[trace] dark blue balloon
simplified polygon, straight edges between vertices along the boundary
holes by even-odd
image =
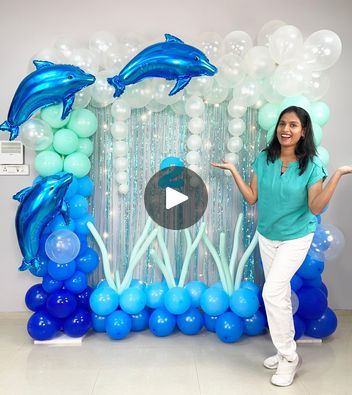
[[[297,312],[300,317],[306,319],[317,319],[322,316],[322,314],[326,311],[327,305],[327,301],[326,297],[321,289],[313,287],[307,287],[303,286],[300,290],[297,291],[297,295],[299,299],[299,306]]]
[[[167,336],[173,333],[175,329],[176,325],[176,319],[174,315],[170,313],[167,309],[163,308],[159,308],[154,310],[150,317],[149,322],[149,327],[153,334],[158,337],[162,337]]]
[[[149,325],[150,311],[148,307],[145,307],[143,310],[136,314],[131,314],[132,324],[132,331],[138,332],[147,329]]]
[[[49,260],[48,265],[48,272],[53,279],[60,280],[60,281],[65,280],[69,278],[73,275],[76,270],[76,263],[74,260],[66,263],[58,263],[54,262],[51,260]]]
[[[291,289],[296,292],[302,287],[303,283],[303,281],[300,276],[296,273],[292,278],[290,283],[291,285]]]
[[[91,315],[92,327],[95,332],[106,332],[106,320],[107,316],[102,316],[95,314],[97,313],[92,312]]]
[[[204,313],[203,315],[204,323],[205,326],[208,331],[215,332],[216,330],[216,322],[219,316],[211,316],[207,314]]]
[[[192,307],[184,313],[176,317],[177,321],[177,325],[181,332],[187,335],[194,335],[198,334],[201,330],[203,326],[204,322],[202,314],[201,314],[197,308],[193,307]]]
[[[298,275],[303,279],[312,279],[318,276],[320,276],[324,269],[324,262],[314,259],[308,254],[300,267],[297,272]]]
[[[251,336],[255,336],[261,334],[266,331],[266,327],[267,321],[265,316],[259,309],[253,316],[246,318],[243,319],[243,330],[244,334]]]
[[[176,84],[169,94],[170,96],[175,94],[186,86],[190,82],[191,78],[204,75],[212,76],[217,72],[217,68],[211,64],[205,55],[197,48],[187,45],[179,39],[169,34],[165,34],[166,41],[152,45],[146,48],[138,54],[122,69],[119,74],[106,80],[115,88],[114,98],[120,96],[124,91],[127,85],[134,84],[145,79],[153,77],[162,78],[169,80],[176,80]]]
[[[73,233],[75,230],[75,225],[74,221],[70,220],[70,221],[68,224],[62,215],[60,214],[59,214],[49,223],[51,232],[54,232],[58,230],[66,229],[67,230],[71,230]]]
[[[130,333],[132,326],[132,321],[130,316],[121,310],[117,310],[108,316],[106,320],[106,331],[109,336],[110,337],[115,340],[120,340],[125,338]]]
[[[65,288],[73,293],[78,294],[82,292],[87,288],[88,282],[88,278],[86,274],[81,271],[77,270],[76,270],[74,274],[71,277],[64,281]]]
[[[79,255],[82,255],[87,250],[88,246],[87,235],[83,235],[76,232],[77,235],[80,241],[80,248]]]
[[[58,320],[53,317],[47,312],[45,310],[41,310],[34,313],[29,319],[27,325],[27,330],[30,336],[35,340],[43,341],[45,340],[49,340],[55,337],[59,332],[61,326]]]
[[[77,306],[77,300],[75,296],[70,292],[66,290],[62,289],[50,294],[47,299],[46,306],[49,313],[56,318],[65,318],[72,314],[75,310]]]
[[[80,194],[85,197],[90,197],[92,194],[94,189],[94,185],[93,182],[89,176],[85,176],[83,177],[78,179],[78,189]]]
[[[34,311],[38,311],[45,308],[48,295],[43,288],[41,284],[37,284],[30,287],[25,296],[25,302],[28,309]]]
[[[88,199],[83,196],[79,194],[75,194],[75,195],[68,199],[67,202],[69,210],[70,215],[73,219],[77,219],[87,214],[88,212]]]
[[[31,268],[36,268],[39,266],[37,257],[40,245],[40,240],[43,232],[49,222],[59,213],[62,212],[69,223],[69,219],[64,201],[64,196],[72,180],[72,174],[66,173],[60,177],[56,175],[44,178],[32,187],[25,188],[12,197],[20,202],[20,204],[17,210],[15,223],[18,242],[24,259],[19,269],[22,271]]]
[[[337,327],[337,318],[334,312],[329,308],[327,308],[323,315],[317,319],[311,320],[306,320],[306,329],[305,334],[312,337],[317,338],[324,338],[334,333]]]
[[[328,289],[324,283],[322,281],[322,285],[321,283],[320,288],[328,299]]]
[[[202,295],[200,301],[200,305],[203,311],[207,314],[213,316],[221,315],[228,309],[229,305],[229,297],[222,288],[212,287],[205,290]]]
[[[168,290],[165,295],[164,300],[164,305],[167,310],[172,314],[182,314],[187,311],[190,307],[192,302],[188,290],[182,287],[173,287]]]
[[[87,333],[91,326],[91,313],[82,307],[78,307],[76,311],[64,320],[63,327],[64,333],[71,337],[80,337]]]
[[[63,103],[63,108],[62,119],[66,119],[72,108],[75,93],[94,83],[95,79],[93,75],[86,73],[77,66],[60,64],[57,65],[51,62],[38,60],[33,60],[36,70],[23,79],[16,91],[10,107],[7,120],[0,125],[0,130],[8,130],[10,133],[10,140],[14,139],[18,136],[19,130],[19,126],[29,119],[38,110],[49,106],[55,104]]]
[[[77,269],[81,270],[83,272],[88,273],[94,270],[95,270],[99,263],[99,256],[95,250],[91,248],[87,247],[81,254],[81,251],[77,257],[76,256],[75,262],[76,260]]]
[[[87,286],[85,290],[82,292],[76,295],[78,303],[78,305],[87,309],[90,310],[90,303],[89,303],[91,292],[92,294],[92,288],[89,286]]]
[[[164,306],[164,297],[166,293],[168,290],[167,284],[163,282],[157,282],[149,284],[148,285],[145,290],[147,299],[145,304],[149,307],[154,309],[159,308]]]
[[[322,283],[322,279],[320,275],[311,279],[307,279],[303,280],[303,282],[304,286],[309,287],[314,287],[321,288]]]
[[[226,312],[218,317],[218,319],[216,322],[216,334],[220,340],[226,343],[231,343],[235,342],[239,340],[243,332],[243,323],[240,317],[238,317],[235,313],[231,312]]]
[[[295,334],[294,339],[297,340],[301,338],[304,334],[306,327],[305,323],[296,313],[293,317],[294,322]]]
[[[53,279],[49,274],[43,277],[43,281],[42,284],[43,288],[46,292],[51,293],[58,290],[62,288],[63,284],[63,281]]]

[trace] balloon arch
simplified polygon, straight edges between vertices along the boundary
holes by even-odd
[[[314,136],[320,158],[326,166],[329,159],[328,151],[321,144],[322,130],[329,118],[329,107],[322,99],[328,90],[329,80],[325,72],[340,58],[341,42],[336,33],[328,30],[317,31],[305,39],[297,27],[275,20],[264,25],[258,34],[254,45],[250,36],[242,31],[233,31],[224,38],[216,33],[203,33],[192,46],[169,34],[165,34],[165,41],[149,44],[141,35],[131,34],[118,39],[110,32],[97,32],[90,38],[88,48],[82,48],[69,38],[58,39],[50,49],[43,50],[33,57],[35,68],[19,85],[12,102],[8,117],[0,129],[9,131],[11,140],[19,136],[26,147],[36,151],[35,168],[39,175],[30,186],[13,197],[20,202],[15,220],[18,240],[24,258],[20,270],[28,270],[42,281],[30,288],[26,295],[26,305],[33,313],[28,322],[28,333],[35,340],[53,339],[61,332],[78,338],[92,328],[97,332],[105,332],[113,339],[123,339],[131,332],[149,328],[157,336],[171,335],[176,328],[188,335],[198,334],[204,326],[225,342],[234,342],[244,335],[258,335],[266,331],[266,317],[261,295],[262,271],[257,247],[256,209],[246,204],[237,191],[231,178],[211,169],[208,162],[222,158],[235,163],[245,180],[250,181],[251,164],[258,153],[272,138],[279,113],[288,106],[295,105],[308,110],[313,122]],[[292,304],[297,339],[304,334],[319,338],[328,336],[336,330],[337,322],[334,312],[328,307],[326,287],[322,281],[324,262],[335,258],[343,248],[344,236],[335,226],[321,223],[318,215],[319,224],[308,255],[292,281]],[[181,231],[166,230],[157,225],[148,217],[143,204],[143,194],[147,181],[166,161],[189,168],[200,175],[208,187],[209,203],[204,218],[191,228]]]

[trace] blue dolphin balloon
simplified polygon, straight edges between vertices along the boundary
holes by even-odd
[[[18,241],[22,254],[24,258],[18,270],[23,271],[30,268],[37,269],[39,265],[37,256],[39,248],[39,244],[41,236],[45,227],[57,214],[62,213],[66,221],[69,222],[69,217],[66,205],[64,201],[64,197],[67,190],[72,181],[73,177],[72,173],[65,173],[62,175],[55,175],[44,178],[37,183],[32,187],[25,188],[12,197],[20,202],[16,215],[16,229]]]
[[[146,48],[134,57],[121,71],[118,75],[107,79],[109,84],[115,87],[114,97],[119,97],[124,91],[126,85],[134,84],[147,78],[156,77],[160,77],[169,80],[176,80],[176,84],[170,92],[170,96],[175,94],[185,87],[190,81],[192,77],[201,76],[212,76],[217,72],[217,68],[211,64],[205,55],[197,48],[187,45],[179,39],[169,34],[165,34],[166,41],[152,45]]]
[[[8,119],[0,125],[0,130],[6,130],[10,131],[10,140],[14,140],[18,136],[19,130],[19,126],[29,119],[31,115],[39,109],[55,104],[63,103],[63,110],[61,118],[65,119],[71,110],[75,93],[94,83],[95,79],[93,75],[86,73],[77,66],[60,64],[56,64],[46,61],[34,60],[33,62],[37,69],[22,80],[16,91],[11,104],[8,115]]]

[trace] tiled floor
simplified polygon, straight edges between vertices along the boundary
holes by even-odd
[[[168,338],[157,338],[148,331],[140,333],[132,333],[127,339],[120,341],[112,341],[104,334],[90,334],[83,341],[82,346],[54,346],[34,345],[26,333],[26,322],[29,315],[24,313],[0,314],[0,395],[53,394],[78,394],[155,395],[161,394],[172,395],[213,395],[308,394],[331,395],[352,394],[352,312],[338,311],[339,326],[334,335],[320,344],[303,344],[298,346],[303,359],[303,365],[293,385],[287,388],[276,388],[269,383],[272,372],[262,367],[262,360],[274,352],[268,335],[251,338],[243,337],[240,342],[232,344],[224,344],[212,333],[204,332],[194,337],[186,336],[178,332]]]

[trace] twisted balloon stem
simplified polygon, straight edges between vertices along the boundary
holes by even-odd
[[[240,213],[237,220],[235,229],[234,233],[233,246],[232,252],[230,260],[229,271],[230,269],[231,279],[232,283],[234,283],[235,271],[235,265],[236,259],[238,252],[240,233],[241,228],[243,221],[243,213]]]
[[[160,248],[163,256],[165,268],[169,275],[169,278],[171,282],[173,287],[175,287],[176,286],[169,256],[165,242],[162,234],[162,230],[163,229],[159,228],[157,236]]]
[[[165,279],[169,289],[175,286],[175,280],[170,275],[166,268],[166,267],[154,249],[150,249],[150,254],[155,263],[157,264],[161,271]]]
[[[131,253],[130,261],[132,261],[140,247],[146,238],[152,224],[152,220],[149,216],[145,225],[141,235],[134,246]]]
[[[220,235],[219,247],[220,255],[220,259],[225,277],[227,285],[228,290],[230,294],[233,292],[233,286],[230,273],[228,261],[226,254],[226,245],[225,234],[223,231]]]

